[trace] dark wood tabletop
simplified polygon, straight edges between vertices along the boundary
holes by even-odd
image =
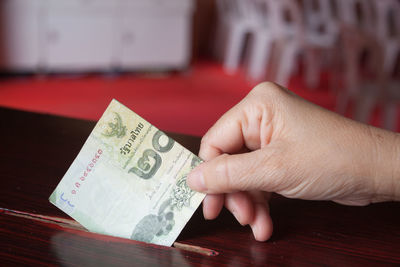
[[[65,214],[49,203],[48,198],[74,159],[94,126],[95,122],[0,108],[0,266],[27,265],[35,266],[50,265],[77,266],[173,266],[306,266],[310,265],[341,266],[400,265],[400,203],[384,203],[360,207],[343,206],[329,202],[292,200],[274,195],[271,201],[271,212],[275,229],[271,240],[264,242],[255,242],[250,228],[241,226],[225,209],[216,220],[208,221],[203,219],[201,209],[198,209],[177,240],[178,244],[190,245],[202,248],[199,252],[189,251],[185,248],[157,246],[131,240],[106,236],[87,232],[75,223]],[[198,150],[200,138],[177,134],[169,135],[196,154]],[[205,255],[204,251],[212,251],[219,255]]]

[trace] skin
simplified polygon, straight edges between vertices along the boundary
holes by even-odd
[[[205,219],[213,219],[218,216],[223,206],[230,210],[241,225],[250,225],[256,240],[261,241],[268,240],[272,234],[273,226],[269,211],[268,201],[270,192],[274,192],[289,198],[312,200],[329,200],[346,205],[366,205],[376,202],[400,200],[400,135],[350,120],[306,101],[274,83],[262,83],[254,88],[243,100],[221,117],[202,139],[199,155],[205,162],[197,167],[189,174],[187,183],[194,190],[208,194],[203,203],[203,211]]]

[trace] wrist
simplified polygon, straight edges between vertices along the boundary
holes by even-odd
[[[371,202],[394,201],[400,201],[400,134],[380,129],[374,127],[370,127],[371,137],[375,147],[373,157],[374,161],[372,164],[372,175],[374,179],[374,196]]]

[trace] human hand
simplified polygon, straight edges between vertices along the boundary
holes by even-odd
[[[366,205],[372,202],[398,199],[400,193],[399,176],[400,138],[397,134],[369,126],[347,119],[304,100],[285,89],[272,83],[262,83],[253,89],[247,97],[221,117],[202,139],[199,155],[205,161],[193,170],[188,177],[188,185],[194,190],[208,193],[202,205],[205,219],[216,219],[224,204],[242,225],[249,224],[252,228],[255,238],[260,241],[268,240],[272,233],[272,225],[267,202],[269,192],[275,192],[286,197],[313,200],[329,200],[348,205]]]

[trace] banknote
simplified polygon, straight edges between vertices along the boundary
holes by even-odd
[[[76,158],[49,198],[52,203],[77,221],[89,231],[167,246],[171,246],[206,195],[191,190],[186,183],[187,174],[202,161],[181,145],[116,100],[112,101],[93,130]]]

